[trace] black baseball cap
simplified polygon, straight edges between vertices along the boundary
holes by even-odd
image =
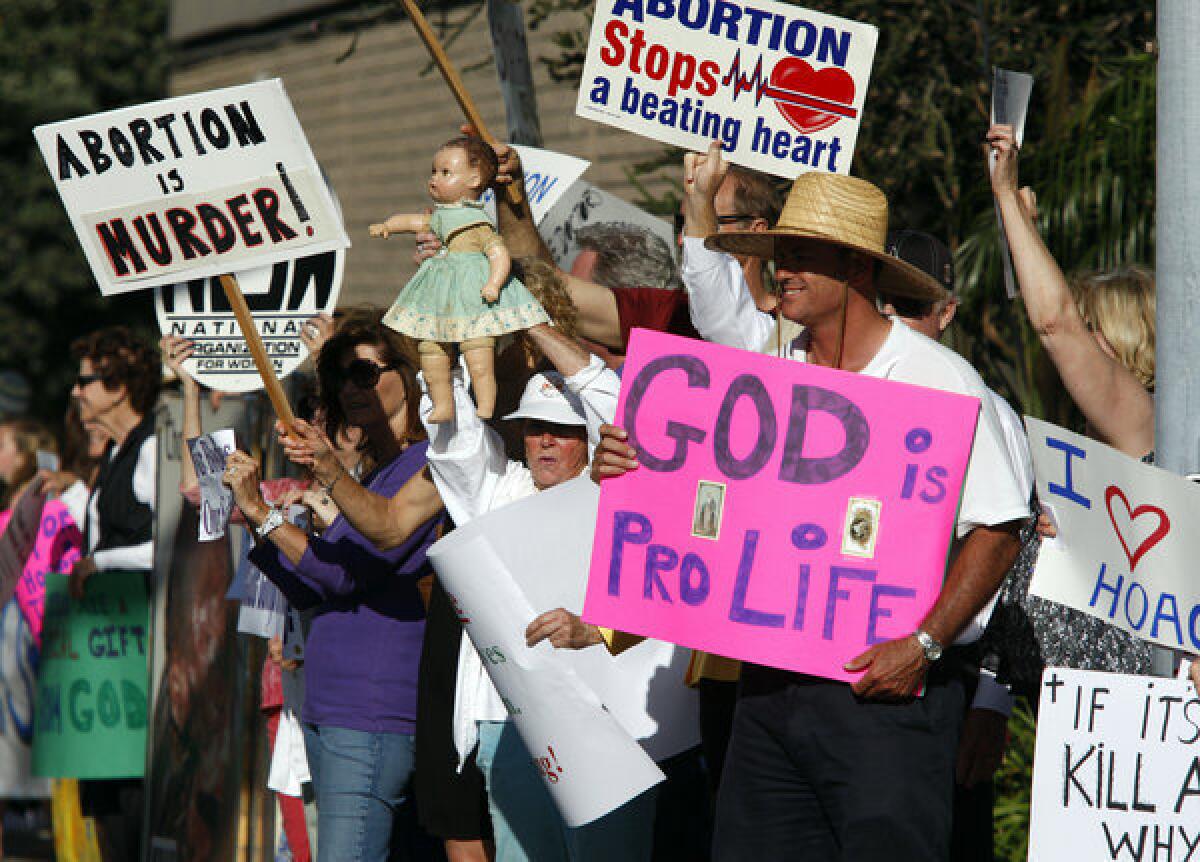
[[[935,237],[922,231],[907,229],[889,230],[884,248],[888,254],[918,268],[935,279],[953,296],[955,290],[955,278],[953,260],[951,253],[947,246]]]

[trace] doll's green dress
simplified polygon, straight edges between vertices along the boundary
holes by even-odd
[[[438,254],[424,261],[384,317],[384,324],[419,340],[460,343],[473,338],[501,335],[530,328],[550,320],[539,302],[518,279],[510,277],[495,303],[486,302],[479,293],[491,273],[485,250],[499,238],[487,217],[480,202],[464,201],[457,204],[437,205],[430,219],[430,229],[444,244]]]

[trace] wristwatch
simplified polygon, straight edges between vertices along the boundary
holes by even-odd
[[[940,659],[943,653],[943,646],[931,636],[928,632],[919,629],[914,632],[914,636],[921,647],[927,661],[934,663]]]
[[[259,537],[265,539],[269,533],[281,526],[285,523],[285,516],[280,508],[271,507],[268,512],[262,523],[256,528],[256,532]]]

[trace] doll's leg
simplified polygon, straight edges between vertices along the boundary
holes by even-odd
[[[497,386],[494,375],[495,347],[495,339],[491,337],[481,337],[467,340],[460,344],[471,378],[474,391],[478,415],[485,419],[491,418],[494,412],[497,393]]]
[[[455,408],[450,374],[452,363],[448,345],[434,341],[421,341],[418,346],[420,364],[433,404],[433,410],[430,416],[431,422],[444,422],[452,420],[455,416]]]

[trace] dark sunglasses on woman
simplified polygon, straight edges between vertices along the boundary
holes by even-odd
[[[395,370],[393,365],[381,365],[368,359],[358,358],[353,360],[342,368],[343,382],[353,382],[358,388],[365,389],[375,388],[382,374],[387,371]]]

